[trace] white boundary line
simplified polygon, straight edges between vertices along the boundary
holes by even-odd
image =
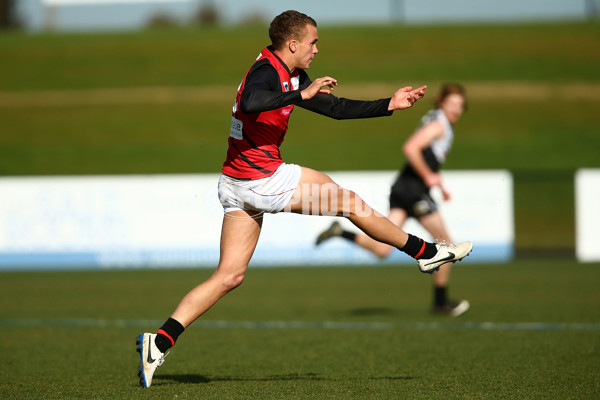
[[[592,323],[564,323],[520,322],[513,323],[501,322],[410,322],[402,323],[380,322],[311,321],[224,321],[202,320],[195,323],[190,327],[212,329],[287,330],[378,330],[382,331],[389,330],[468,330],[491,331],[600,331],[600,324]],[[43,327],[103,328],[147,328],[154,329],[162,325],[164,321],[154,320],[116,320],[94,319],[0,319],[0,326],[5,327],[30,328]]]

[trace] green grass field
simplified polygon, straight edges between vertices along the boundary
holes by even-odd
[[[516,262],[499,265],[456,265],[450,295],[470,300],[473,309],[458,320],[430,316],[431,280],[410,267],[251,269],[243,286],[228,296],[184,334],[147,391],[137,387],[135,337],[142,331],[156,331],[190,287],[209,276],[210,270],[151,270],[0,273],[0,398],[101,399],[178,398],[243,399],[600,399],[600,265],[573,262],[575,239],[573,173],[579,167],[600,167],[600,26],[597,22],[466,26],[320,27],[319,54],[310,71],[312,78],[327,74],[339,79],[338,96],[369,98],[388,97],[398,86],[430,84],[432,94],[414,107],[393,117],[361,121],[333,121],[296,109],[282,152],[286,160],[322,170],[392,170],[402,165],[399,148],[431,104],[432,95],[443,81],[462,81],[469,93],[469,109],[456,128],[456,139],[447,169],[510,169],[515,179]],[[50,35],[0,34],[0,176],[45,175],[187,173],[219,171],[225,155],[228,124],[235,90],[243,73],[267,40],[265,26],[228,29],[183,29],[120,33]]]
[[[212,271],[205,270],[3,273],[0,280],[0,326],[2,330],[0,374],[0,398],[139,399],[143,398],[276,399],[597,399],[600,395],[600,318],[599,265],[581,265],[568,261],[525,261],[504,265],[456,265],[451,295],[470,300],[473,309],[457,319],[429,315],[432,281],[413,267],[384,267],[251,269],[243,286],[226,297],[182,335],[148,390],[138,387],[136,369],[139,358],[134,348],[135,338],[140,331],[157,329],[190,286],[205,279]]]

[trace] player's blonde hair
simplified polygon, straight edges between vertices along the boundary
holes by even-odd
[[[276,49],[280,49],[288,40],[293,39],[301,40],[307,32],[306,27],[307,25],[311,25],[317,28],[317,24],[315,20],[307,15],[294,10],[288,10],[275,17],[270,25],[269,31],[269,35],[272,45]]]

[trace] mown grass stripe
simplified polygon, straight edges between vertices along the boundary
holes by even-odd
[[[113,105],[163,104],[199,104],[231,100],[232,85],[205,85],[182,87],[178,86],[107,88],[68,90],[0,91],[0,108],[61,107]],[[559,98],[563,101],[598,101],[600,97],[600,84],[592,82],[557,84],[507,81],[497,82],[488,81],[480,82],[474,81],[464,83],[468,90],[470,99],[488,100],[493,99],[541,101]],[[385,97],[390,94],[390,84],[386,82],[364,82],[362,83],[348,83],[339,89],[344,91],[344,96],[355,98],[374,98]]]
[[[494,331],[600,331],[600,324],[574,323],[517,322],[513,323],[501,322],[410,322],[402,323],[380,322],[311,321],[217,321],[205,320],[196,322],[192,327],[199,328],[224,329],[245,329],[260,330],[283,329],[365,330],[478,330],[483,331],[487,330]],[[116,320],[94,319],[0,319],[0,327],[81,327],[104,328],[149,328],[153,329],[161,325],[163,321],[155,320]]]

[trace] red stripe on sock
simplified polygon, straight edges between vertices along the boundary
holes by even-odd
[[[426,246],[426,242],[424,241],[423,240],[423,244],[420,250],[416,256],[413,258],[418,259],[418,257],[422,255],[424,251]],[[418,239],[421,240],[422,242],[422,239]]]
[[[172,337],[163,330],[161,329],[160,328],[157,332],[157,334],[163,335],[167,337],[171,342],[172,346],[176,345]]]

